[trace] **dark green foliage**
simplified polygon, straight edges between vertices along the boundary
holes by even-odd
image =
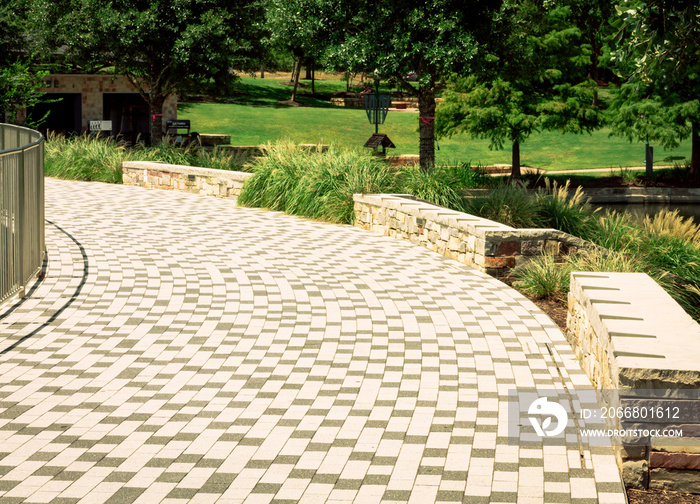
[[[32,54],[28,50],[29,45],[26,39],[27,25],[26,27],[27,5],[26,0],[16,0],[12,2],[0,1],[0,122],[15,122],[18,108],[25,107],[30,107],[40,102],[44,93],[38,90],[43,86],[42,79],[46,73],[32,67]],[[30,120],[42,118],[30,118],[26,123],[30,127],[36,125]]]
[[[491,140],[491,148],[501,149],[506,145],[512,146],[512,177],[520,178],[520,144],[534,132],[548,130],[574,133],[589,132],[601,125],[603,116],[593,104],[597,84],[587,78],[586,73],[590,60],[589,52],[580,43],[581,32],[570,22],[570,9],[555,3],[540,3],[527,0],[517,3],[504,5],[492,42],[486,46],[487,53],[481,71],[475,74],[454,77],[444,95],[444,102],[437,108],[437,135],[446,136],[464,132],[476,138]]]
[[[670,2],[665,0],[625,0],[618,7],[619,19],[616,25],[618,31],[612,60],[616,71],[627,83],[613,102],[609,120],[614,132],[632,139],[659,141],[665,146],[676,145],[680,139],[692,137],[692,156],[690,172],[695,181],[700,181],[700,73],[700,5],[693,1]]]
[[[43,86],[42,79],[46,74],[42,72],[35,72],[28,64],[19,60],[14,63],[0,66],[0,122],[14,123],[16,118],[18,108],[25,107],[31,107],[41,102],[44,93],[39,90]],[[43,118],[28,118],[27,125],[31,127],[37,125],[31,121],[35,119],[39,121]]]
[[[385,163],[359,151],[345,151],[332,147],[326,152],[308,152],[291,143],[268,146],[266,154],[253,167],[253,176],[245,183],[238,201],[241,205],[267,208],[301,216],[333,222],[353,222],[353,193],[380,193],[392,190],[394,175]]]
[[[562,186],[558,186],[556,182],[550,186],[549,180],[547,180],[546,190],[537,192],[538,215],[543,225],[586,239],[591,235],[595,224],[593,207],[589,204],[589,199],[584,196],[581,187],[578,187],[574,193],[570,194],[569,182]]]
[[[254,176],[246,181],[239,199],[241,205],[267,208],[327,221],[349,223],[353,221],[353,193],[407,193],[439,205],[458,210],[464,210],[462,193],[465,189],[484,184],[487,178],[482,172],[473,170],[467,165],[441,167],[425,172],[413,166],[402,167],[398,172],[392,171],[385,162],[364,152],[339,149],[333,146],[326,152],[308,152],[291,143],[268,145],[266,155],[257,161],[252,168]]]
[[[444,87],[445,80],[454,72],[472,71],[480,43],[492,36],[490,28],[494,13],[500,6],[501,0],[436,0],[429,2],[418,0],[394,1],[361,0],[350,3],[328,2],[338,14],[344,28],[339,39],[330,44],[324,54],[325,61],[337,70],[355,73],[366,72],[384,80],[391,79],[405,91],[418,97],[419,113],[426,121],[418,121],[420,166],[425,169],[435,165],[434,137],[435,93]],[[413,71],[419,80],[414,84],[406,80],[406,76]]]
[[[467,164],[454,166],[437,166],[432,170],[428,171],[420,170],[416,168],[406,167],[400,171],[397,182],[401,192],[413,195],[419,198],[444,207],[456,210],[465,211],[463,191],[467,189],[487,185],[488,177],[482,171],[473,169]]]

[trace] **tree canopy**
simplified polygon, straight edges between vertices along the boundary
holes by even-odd
[[[45,46],[64,53],[64,64],[91,71],[104,67],[113,67],[115,73],[127,76],[145,99],[155,120],[151,124],[151,141],[157,143],[163,135],[160,117],[165,99],[176,90],[198,86],[206,88],[213,82],[224,83],[231,80],[230,68],[235,65],[239,69],[253,46],[248,35],[261,11],[258,3],[253,0],[62,0],[58,1],[36,0],[34,18],[41,40]]]
[[[520,144],[534,132],[544,130],[578,133],[591,130],[601,125],[601,114],[593,104],[595,83],[586,78],[591,53],[586,46],[580,43],[581,33],[570,21],[570,11],[568,7],[525,0],[505,4],[492,42],[488,45],[483,67],[477,75],[455,75],[444,96],[444,102],[439,106],[437,127],[439,134],[449,136],[463,131],[474,137],[491,140],[491,148],[501,149],[507,141],[512,145],[512,177],[520,178]]]
[[[26,3],[22,0],[10,3],[0,2],[0,58],[0,122],[8,121],[15,122],[18,107],[30,107],[40,102],[44,94],[40,90],[45,73],[32,67],[32,54],[27,51],[28,45],[26,38],[27,28],[25,21],[28,9]]]
[[[501,0],[437,0],[430,2],[415,0],[400,1],[388,0],[360,0],[340,13],[343,30],[339,40],[327,48],[325,56],[327,62],[339,70],[354,72],[366,72],[378,78],[394,80],[404,90],[418,97],[420,117],[418,121],[420,141],[419,148],[421,167],[426,168],[435,164],[434,141],[435,93],[444,86],[449,75],[456,71],[465,71],[470,68],[479,50],[479,43],[490,35],[489,28],[493,14]],[[419,77],[415,86],[406,77],[413,72]]]
[[[615,51],[613,57],[617,72],[627,81],[613,102],[610,121],[614,132],[632,139],[648,139],[660,141],[664,147],[673,147],[690,135],[692,144],[691,177],[700,182],[700,5],[694,0],[625,0],[618,8],[620,15]]]

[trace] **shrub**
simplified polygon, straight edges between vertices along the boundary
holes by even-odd
[[[96,139],[85,135],[67,138],[60,136],[50,135],[45,144],[45,175],[52,177],[88,181],[97,181],[113,183],[121,183],[122,178],[121,163],[129,157],[125,144],[108,138],[102,139]]]
[[[459,189],[455,187],[446,170],[436,167],[426,172],[418,167],[406,167],[399,172],[398,181],[398,191],[402,193],[407,193],[440,206],[460,211],[465,211],[463,197]]]
[[[671,211],[663,209],[653,217],[646,216],[641,222],[641,226],[644,231],[655,236],[663,236],[676,237],[700,247],[700,224],[695,224],[692,218],[685,218],[679,215],[678,210]]]

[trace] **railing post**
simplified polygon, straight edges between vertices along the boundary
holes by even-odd
[[[21,283],[18,295],[21,299],[26,295],[26,283],[28,279],[25,278],[24,264],[25,258],[26,223],[25,206],[25,149],[22,149],[19,154],[18,173],[18,219],[17,231],[19,246],[18,263],[20,274],[20,281]]]

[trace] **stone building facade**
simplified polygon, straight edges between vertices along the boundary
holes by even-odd
[[[40,90],[48,94],[47,98],[57,99],[51,103],[45,103],[26,111],[34,119],[42,118],[49,111],[42,129],[70,133],[81,133],[89,130],[90,121],[112,120],[111,134],[116,135],[120,134],[126,137],[147,134],[149,130],[149,113],[147,103],[125,76],[101,74],[50,74],[44,80],[46,86]],[[177,119],[177,95],[170,95],[164,105],[162,122],[164,126],[169,119]]]

